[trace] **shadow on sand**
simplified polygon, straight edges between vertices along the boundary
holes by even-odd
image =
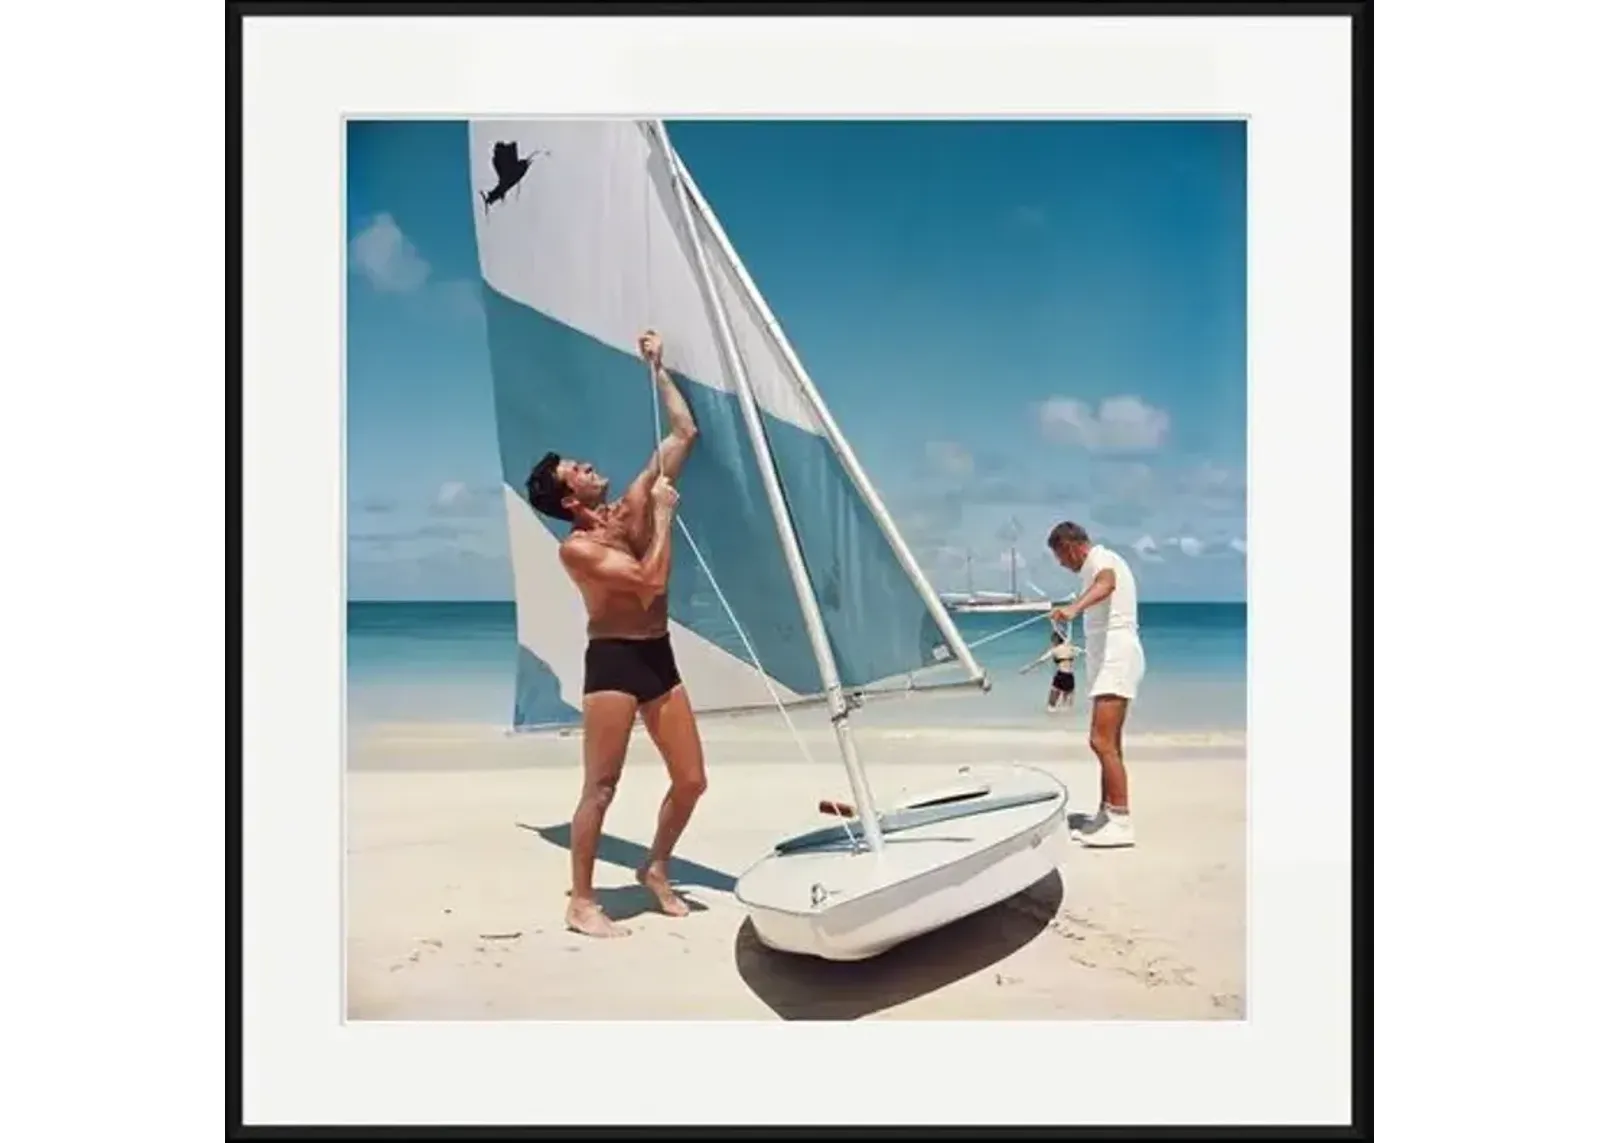
[[[979,913],[891,949],[877,957],[861,962],[833,962],[775,951],[762,946],[748,917],[740,928],[734,945],[737,970],[749,988],[781,1018],[791,1020],[848,1020],[863,1017],[923,996],[992,966],[1028,944],[1047,928],[1063,901],[1064,887],[1059,872],[1053,871],[1032,886]]]
[[[706,905],[694,899],[692,891],[696,887],[732,893],[736,883],[735,879],[724,872],[675,856],[669,861],[668,872],[669,880],[692,912],[705,911]],[[657,909],[653,895],[637,883],[619,887],[597,888],[595,896],[602,909],[614,920],[620,922]],[[646,862],[649,852],[645,846],[611,835],[602,833],[596,852],[597,861],[626,870],[631,877]],[[570,851],[571,843],[570,823],[539,827],[517,822],[518,827],[535,833],[550,844]]]

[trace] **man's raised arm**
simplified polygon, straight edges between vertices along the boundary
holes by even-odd
[[[654,333],[648,333],[641,340],[641,346],[650,365],[653,378],[661,394],[668,418],[669,430],[663,441],[660,452],[663,475],[675,481],[698,435],[698,428],[690,408],[678,386],[662,362],[660,340]]]
[[[659,476],[664,475],[669,479],[676,480],[698,435],[698,428],[689,405],[663,363],[660,336],[653,331],[647,331],[639,340],[641,354],[651,370],[652,378],[660,393],[667,414],[668,430],[657,449],[653,450],[644,468],[628,489],[626,497],[642,501]]]

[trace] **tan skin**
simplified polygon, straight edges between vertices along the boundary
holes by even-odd
[[[640,350],[664,399],[670,430],[620,499],[606,503],[607,479],[587,463],[563,459],[556,472],[570,493],[562,502],[573,514],[573,529],[561,545],[560,558],[586,604],[590,637],[650,639],[667,633],[667,588],[677,493],[672,484],[690,453],[698,432],[689,407],[661,362],[661,341],[651,330],[640,337]],[[606,811],[615,795],[636,714],[666,763],[669,778],[649,856],[636,875],[668,916],[685,916],[690,910],[668,883],[669,858],[707,784],[701,739],[688,695],[681,683],[659,699],[640,705],[631,694],[600,691],[584,696],[584,781],[572,824],[572,884],[565,922],[572,930],[595,937],[624,937],[629,931],[606,916],[595,897],[592,874]]]
[[[1101,805],[1125,813],[1129,807],[1128,779],[1123,756],[1123,731],[1128,705],[1127,698],[1110,695],[1093,696],[1090,729],[1090,745],[1101,765]],[[1083,593],[1069,604],[1052,612],[1052,619],[1068,624],[1084,611],[1110,597],[1116,586],[1114,570],[1104,568]],[[1092,545],[1087,542],[1067,542],[1053,552],[1061,565],[1074,572],[1080,571]]]

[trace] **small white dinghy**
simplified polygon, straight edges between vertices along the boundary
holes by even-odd
[[[735,891],[763,944],[782,951],[840,961],[863,960],[1004,900],[1046,877],[1061,862],[1067,790],[1053,776],[1037,768],[1015,765],[962,771],[976,781],[907,800],[879,817],[881,849],[868,847],[860,823],[841,822],[784,840],[739,879]]]

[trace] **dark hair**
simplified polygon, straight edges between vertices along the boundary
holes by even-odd
[[[561,503],[569,494],[569,490],[556,471],[561,459],[556,452],[547,452],[530,472],[526,486],[530,505],[544,515],[568,522],[573,521],[573,513]]]
[[[1089,534],[1081,525],[1068,521],[1063,521],[1055,526],[1048,535],[1047,542],[1049,548],[1053,551],[1058,551],[1069,543],[1085,543],[1089,541]]]
[[[1054,644],[1060,644],[1064,642],[1065,638],[1059,630],[1053,630],[1051,634],[1051,639]]]

